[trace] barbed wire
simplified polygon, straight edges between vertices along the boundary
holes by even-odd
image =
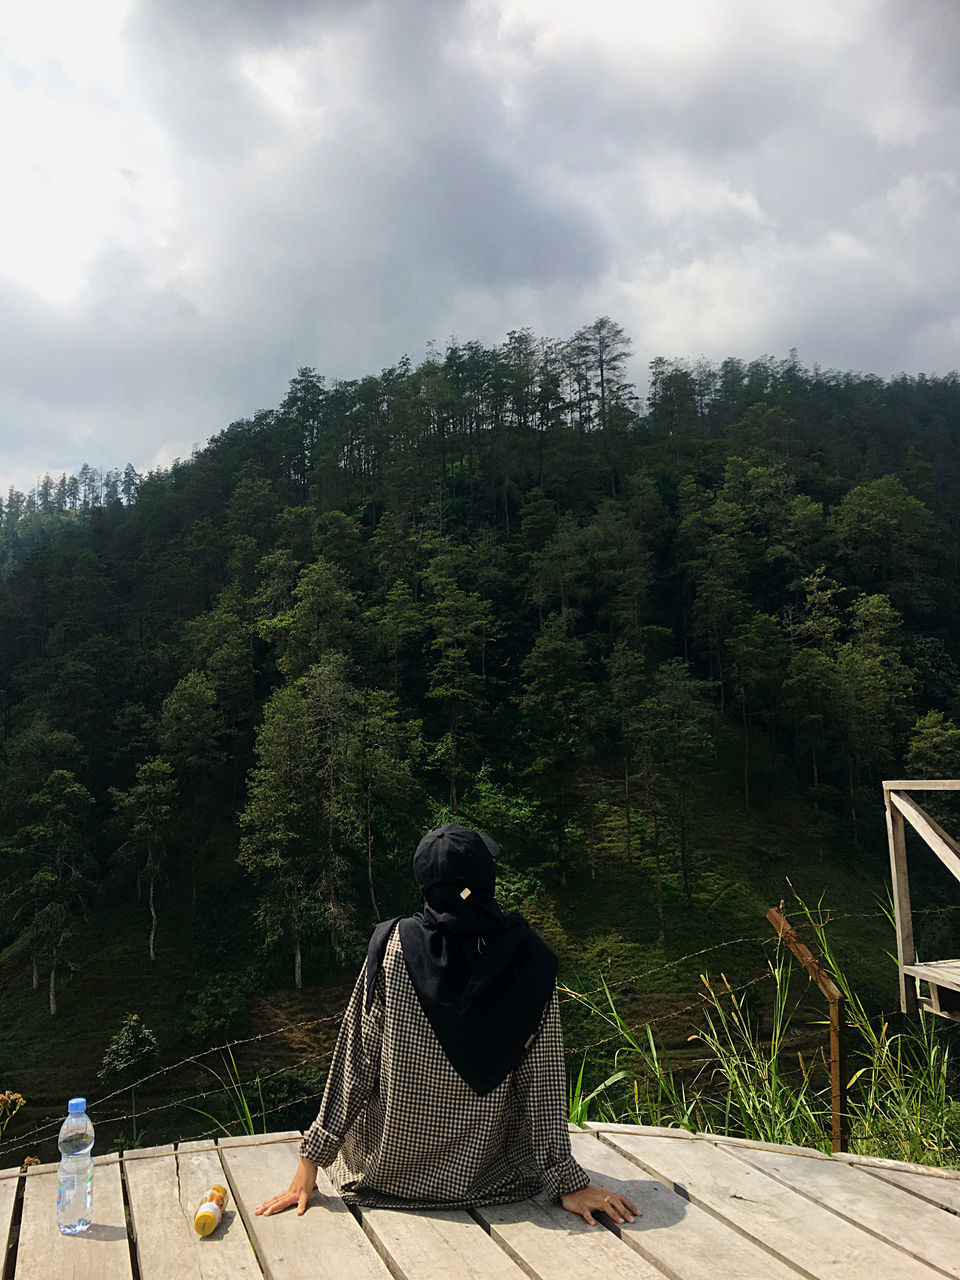
[[[138,1089],[151,1081],[192,1065],[212,1071],[201,1059],[219,1053],[223,1056],[228,1051],[292,1031],[340,1021],[343,1015],[342,1011],[335,1014],[291,1024],[239,1040],[223,1043],[158,1069],[90,1102],[91,1109],[101,1107],[112,1099]],[[220,1088],[213,1087],[173,1101],[123,1116],[102,1118],[99,1123],[111,1124],[134,1119],[183,1106],[195,1101],[222,1095],[228,1087],[221,1082]],[[23,1146],[49,1138],[59,1131],[62,1116],[36,1127],[28,1134],[20,1135],[13,1144],[0,1144],[0,1156],[20,1150]],[[262,1081],[295,1069],[310,1061],[319,1061],[321,1054],[311,1054],[299,1062],[286,1064],[268,1073],[237,1083],[237,1087],[244,1088],[255,1084],[258,1078]]]
[[[682,1008],[652,1016],[645,1021],[630,1024],[631,1031],[640,1032],[682,1016],[695,1010],[703,1009],[706,1003],[710,1003],[710,997],[704,993],[699,993],[698,1000]],[[590,1051],[624,1039],[623,1033],[616,1029],[611,1035],[585,1045],[566,1049],[567,1056],[582,1056]],[[726,986],[724,993],[736,995],[763,982],[772,980],[774,975],[768,970],[736,987]],[[597,1009],[582,997],[581,993],[560,987],[561,992],[584,1005],[587,1009],[608,1021],[612,1021],[602,1011]]]
[[[722,941],[664,962],[634,976],[618,979],[617,986],[621,989],[647,978],[717,951],[744,944],[752,944],[763,949],[775,948],[782,944],[776,935],[768,933],[761,935],[746,934],[738,938]],[[838,913],[831,911],[824,912],[822,918],[815,920],[816,925],[823,927],[843,920],[888,919],[887,912],[881,909],[868,912],[852,912]],[[915,909],[912,915],[931,914],[943,914],[960,910],[960,904],[953,906],[934,906]],[[602,985],[577,994],[594,995],[603,993],[604,989]]]
[[[203,1059],[219,1053],[225,1061],[227,1053],[277,1037],[341,1022],[342,1010],[337,1013],[291,1023],[246,1037],[216,1045],[157,1069],[92,1101],[90,1107],[101,1107],[113,1099],[191,1065],[213,1072]],[[258,1073],[247,1080],[228,1082],[147,1109],[99,1120],[104,1124],[118,1124],[171,1110],[234,1090],[245,1090],[310,1063],[319,1063],[324,1054],[317,1052],[263,1074]],[[733,939],[728,939],[666,961],[632,976],[617,979],[616,987],[622,990],[652,976],[720,951],[747,944],[764,950],[781,945],[776,936],[747,934]],[[58,1133],[63,1117],[57,1117],[6,1144],[0,1144],[0,1156],[12,1154]],[[702,992],[696,1001],[678,1009],[661,1012],[631,1026],[632,1031],[641,1032],[703,1008],[706,997]],[[821,928],[843,920],[889,919],[888,911],[881,910],[837,913],[825,909],[818,918],[810,918],[812,923]],[[606,993],[602,985],[582,992],[561,988],[570,998],[600,1017],[607,1016],[591,1004],[587,997]],[[566,1050],[569,1056],[584,1054],[623,1039],[622,1032],[615,1030],[609,1035],[586,1045]],[[912,915],[945,915],[960,910],[959,904],[916,908]],[[765,971],[728,991],[738,994],[773,978],[772,972]],[[309,1093],[301,1099],[283,1103],[251,1114],[258,1118],[317,1096]],[[216,1128],[198,1136],[202,1138],[218,1132],[224,1127],[218,1124]]]

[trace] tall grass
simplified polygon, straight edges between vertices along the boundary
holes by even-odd
[[[193,1111],[210,1121],[227,1136],[236,1133],[253,1136],[256,1132],[255,1115],[261,1116],[261,1131],[265,1132],[265,1112],[259,1074],[255,1080],[261,1108],[258,1113],[252,1112],[231,1047],[227,1045],[222,1055],[225,1080],[215,1069],[204,1063],[199,1064],[216,1078],[221,1087],[221,1095],[233,1113],[233,1119],[226,1122],[210,1112],[195,1106],[188,1106],[187,1110]]]
[[[831,1091],[826,1058],[822,1050],[811,1063],[787,1048],[796,1002],[790,991],[796,966],[788,952],[779,947],[769,967],[774,996],[765,1033],[748,1003],[721,974],[720,982],[702,974],[703,1027],[689,1038],[705,1048],[705,1058],[694,1071],[672,1067],[651,1024],[635,1030],[623,1019],[605,982],[603,1001],[568,990],[569,994],[613,1030],[619,1042],[615,1065],[630,1061],[632,1072],[619,1071],[587,1094],[582,1065],[574,1100],[578,1101],[578,1124],[590,1113],[601,1119],[698,1130],[765,1141],[830,1149]],[[951,1097],[950,1025],[925,1012],[895,1031],[887,1017],[871,1017],[849,984],[833,950],[821,911],[798,906],[845,1001],[848,1042],[848,1107],[852,1151],[928,1164],[953,1165],[960,1161],[960,1103]],[[625,1075],[632,1078],[628,1093],[614,1091]]]

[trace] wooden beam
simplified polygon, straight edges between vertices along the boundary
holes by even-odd
[[[829,1005],[831,1085],[832,1107],[831,1145],[834,1152],[847,1152],[849,1140],[849,1124],[847,1108],[847,1074],[843,994],[833,980],[823,971],[815,958],[779,910],[773,907],[765,915],[776,930],[780,939],[787,945],[828,999]]]
[[[822,969],[814,956],[800,939],[797,933],[777,908],[771,908],[765,915],[776,930],[780,938],[790,949],[822,991],[830,1002],[842,1001],[842,994],[834,982]]]
[[[889,794],[891,802],[924,840],[956,879],[960,882],[960,845],[918,805],[906,795],[892,791]]]
[[[915,1017],[917,1010],[916,982],[905,972],[905,966],[915,962],[916,954],[912,924],[912,916],[905,842],[905,832],[903,814],[891,802],[893,793],[885,791],[885,803],[897,943],[899,984],[901,1011]]]
[[[908,792],[913,791],[960,791],[960,780],[889,780],[881,783],[885,792],[892,791]]]

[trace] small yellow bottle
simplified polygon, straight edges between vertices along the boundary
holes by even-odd
[[[228,1199],[227,1189],[222,1185],[214,1184],[211,1189],[202,1199],[195,1213],[194,1220],[194,1228],[198,1235],[205,1237],[212,1233],[220,1224]]]

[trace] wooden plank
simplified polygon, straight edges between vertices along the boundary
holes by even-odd
[[[811,1165],[790,1155],[753,1151],[738,1151],[735,1158],[746,1162],[816,1203],[822,1204],[847,1221],[896,1246],[907,1254],[952,1276],[960,1277],[960,1220],[890,1184],[875,1178],[867,1171],[825,1157]]]
[[[223,1145],[220,1152],[235,1202],[268,1280],[385,1280],[389,1273],[367,1236],[321,1171],[318,1176],[319,1204],[315,1200],[301,1218],[292,1210],[267,1217],[255,1216],[255,1206],[287,1187],[296,1167],[298,1142],[274,1142],[256,1147],[248,1145]]]
[[[604,1132],[621,1133],[632,1135],[651,1136],[692,1140],[699,1136],[692,1131],[677,1127],[662,1127],[587,1121],[584,1127],[588,1131],[599,1135]]]
[[[590,1227],[582,1218],[539,1198],[514,1203],[473,1209],[472,1213],[489,1232],[492,1239],[512,1257],[531,1280],[663,1280],[663,1273],[600,1224]]]
[[[56,1167],[37,1173],[31,1170],[27,1174],[17,1259],[16,1280],[128,1280],[132,1273],[120,1177],[119,1159],[116,1155],[95,1158],[92,1227],[80,1236],[63,1236],[56,1227]]]
[[[960,1215],[960,1181],[929,1177],[926,1173],[883,1169],[857,1164],[857,1168],[901,1188],[952,1214]]]
[[[447,1209],[413,1210],[360,1208],[363,1229],[396,1280],[491,1280],[524,1280],[524,1273],[482,1228],[466,1210]]]
[[[220,1227],[209,1237],[200,1238],[193,1229],[193,1217],[197,1204],[215,1182],[226,1183],[225,1173],[215,1150],[162,1155],[124,1164],[141,1280],[230,1280],[234,1277],[259,1280],[261,1273],[241,1219],[234,1206],[229,1203]]]
[[[0,1274],[3,1273],[7,1252],[10,1228],[11,1227],[18,1186],[18,1178],[9,1177],[0,1181]]]
[[[831,1156],[835,1161],[855,1164],[861,1167],[916,1173],[926,1178],[935,1179],[960,1180],[960,1171],[937,1166],[918,1165],[916,1163],[852,1153],[844,1153]]]
[[[889,780],[882,783],[884,791],[949,791],[960,790],[960,780]]]
[[[638,1137],[661,1137],[669,1139],[680,1139],[756,1147],[763,1149],[780,1150],[798,1154],[817,1156],[822,1154],[811,1149],[791,1144],[775,1144],[762,1142],[752,1139],[712,1134],[708,1132],[695,1132],[675,1127],[671,1128],[630,1124],[613,1124],[605,1122],[586,1122],[586,1130],[599,1137],[608,1132]]]
[[[960,960],[945,960],[922,963],[911,963],[903,966],[906,973],[919,978],[934,985],[941,985],[960,991]]]
[[[796,1271],[697,1206],[689,1202],[659,1181],[641,1175],[635,1164],[602,1142],[572,1139],[573,1154],[594,1182],[627,1196],[641,1212],[642,1217],[614,1228],[624,1242],[669,1275],[694,1276],[701,1280],[796,1280]]]
[[[764,1174],[739,1156],[752,1154],[746,1147],[724,1149],[704,1140],[687,1143],[617,1134],[602,1134],[601,1139],[676,1190],[780,1260],[816,1280],[860,1280],[864,1277],[903,1280],[930,1280],[930,1268]],[[804,1168],[815,1162],[803,1160]]]

